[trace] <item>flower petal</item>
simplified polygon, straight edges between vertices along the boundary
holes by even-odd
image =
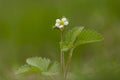
[[[56,22],[59,23],[60,21],[60,19],[56,19]]]
[[[64,25],[68,25],[69,23],[70,22],[66,21],[65,20]]]
[[[58,26],[61,24],[57,23],[55,25],[56,27],[60,27]]]
[[[59,28],[63,28],[64,25],[60,25]]]
[[[63,19],[62,17],[62,21],[66,21],[68,20],[64,17]]]

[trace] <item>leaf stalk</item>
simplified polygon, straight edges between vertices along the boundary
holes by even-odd
[[[64,73],[65,75],[65,71],[64,58],[64,50],[63,52],[61,48],[61,67],[62,71],[63,79],[65,78]],[[63,31],[61,31],[61,42],[63,42]]]
[[[65,73],[65,80],[67,79],[67,77],[69,70],[72,58],[72,56],[74,48],[71,48],[68,59],[66,66]]]

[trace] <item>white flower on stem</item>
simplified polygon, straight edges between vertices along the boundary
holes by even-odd
[[[68,25],[69,24],[68,20],[64,17],[61,19],[56,19],[56,22],[55,27],[59,28],[59,29],[63,28],[63,27]]]

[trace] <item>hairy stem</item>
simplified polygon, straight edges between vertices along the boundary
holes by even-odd
[[[74,48],[73,47],[70,51],[68,59],[66,66],[65,75],[65,80],[67,79],[67,77],[69,70],[71,61]]]
[[[64,63],[64,53],[61,48],[61,66],[63,78],[64,79],[65,70]],[[61,42],[63,42],[63,31],[61,31]]]

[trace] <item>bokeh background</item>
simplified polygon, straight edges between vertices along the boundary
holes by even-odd
[[[64,16],[68,18],[70,23],[68,27],[71,28],[77,26],[85,26],[85,28],[94,30],[102,34],[104,38],[104,41],[97,43],[90,44],[81,46],[80,47],[75,49],[73,56],[73,60],[71,66],[71,72],[72,70],[76,76],[77,74],[77,80],[120,80],[120,0],[0,0],[0,80],[15,80],[14,69],[19,67],[21,65],[25,64],[25,62],[26,58],[30,57],[39,56],[50,58],[51,60],[55,60],[60,61],[60,53],[59,46],[60,36],[60,32],[57,30],[53,30],[52,27],[55,23],[56,18],[60,18]],[[66,56],[67,58],[67,53]]]

